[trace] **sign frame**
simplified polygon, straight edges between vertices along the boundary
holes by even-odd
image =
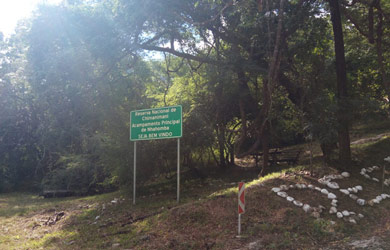
[[[182,105],[177,105],[175,106],[170,106],[158,108],[149,109],[135,110],[130,112],[130,141],[134,142],[133,172],[133,205],[137,204],[136,203],[136,166],[137,162],[136,157],[136,147],[137,141],[153,140],[160,139],[177,139],[177,204],[180,200],[180,139],[183,135],[183,126]],[[143,121],[143,115],[149,115],[146,117],[153,117],[154,114],[156,117],[144,120],[152,120],[150,123],[150,126],[158,126],[152,122],[154,120],[158,120],[153,122],[155,123],[159,123],[158,125],[161,125],[160,122],[165,121],[164,127],[153,127],[151,130],[155,128],[161,128],[155,130],[170,130],[169,121],[179,121],[179,133],[173,136],[165,136],[157,137],[157,132],[155,136],[150,137],[149,135],[139,139],[139,132],[137,138],[132,138],[132,114],[138,112],[141,117],[141,121]],[[165,111],[161,113],[167,113],[174,112],[178,111],[179,118],[176,117],[176,120],[169,120],[169,114],[162,115],[157,113],[161,110]],[[147,131],[140,131],[142,132],[149,132],[145,129],[146,125],[140,125],[135,128],[141,127]],[[162,117],[155,118],[160,115]],[[167,118],[166,121],[162,119]],[[167,109],[170,112],[166,112]],[[142,123],[136,123],[139,124],[144,124]],[[152,113],[156,112],[156,114]]]

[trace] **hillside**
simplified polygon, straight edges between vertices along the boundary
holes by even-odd
[[[378,195],[390,193],[389,186],[382,192],[380,182],[376,182],[374,178],[381,180],[384,161],[390,147],[390,138],[386,135],[370,140],[364,140],[353,146],[356,166],[349,166],[350,177],[340,177],[338,171],[333,168],[324,168],[320,161],[316,161],[313,176],[305,165],[273,173],[259,179],[250,180],[256,173],[249,168],[238,168],[227,176],[214,177],[203,180],[184,180],[182,187],[183,198],[180,204],[176,204],[174,182],[167,181],[147,186],[142,190],[136,206],[132,206],[131,193],[124,191],[88,197],[46,199],[30,194],[13,193],[0,195],[0,249],[105,249],[109,248],[126,249],[316,249],[389,248],[390,206],[389,196],[383,195],[383,200],[379,201]],[[242,218],[242,236],[237,238],[237,182],[241,180],[245,175],[247,185],[246,196],[246,212]],[[337,213],[329,214],[332,202],[322,189],[326,189],[337,196],[337,211],[345,215],[339,219]],[[366,204],[362,206],[355,201],[355,197],[340,192],[348,189],[360,199],[364,199]],[[273,191],[283,191],[295,200],[297,204],[287,201],[283,194]],[[330,188],[328,182],[340,187],[334,189]],[[299,203],[311,205],[305,207],[306,213]],[[361,174],[369,175],[370,179]],[[361,186],[356,190],[351,188]]]

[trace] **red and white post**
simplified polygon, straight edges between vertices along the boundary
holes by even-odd
[[[239,184],[238,197],[238,235],[242,234],[241,233],[241,213],[242,215],[245,211],[245,184],[244,182],[240,182]]]

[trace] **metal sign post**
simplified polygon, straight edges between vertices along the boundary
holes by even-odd
[[[177,138],[177,201],[179,204],[180,198],[180,137],[182,137],[182,108],[179,104],[178,106],[173,106],[160,108],[131,111],[130,114],[130,140],[134,142],[134,157],[133,192],[133,204],[136,204],[136,141],[143,140],[166,139],[173,138]]]
[[[179,203],[180,199],[180,139],[177,139],[177,203]]]
[[[135,205],[136,201],[136,141],[134,141],[134,155],[133,159],[134,157],[133,168],[133,205]]]
[[[241,214],[245,213],[245,184],[244,182],[240,182],[239,184],[238,197],[238,235],[242,234],[241,233]]]

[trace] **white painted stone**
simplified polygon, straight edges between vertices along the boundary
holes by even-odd
[[[373,170],[377,170],[381,169],[377,166],[373,166],[373,168],[372,166]]]
[[[360,219],[364,218],[364,215],[360,213],[359,212],[358,216]]]
[[[277,195],[283,198],[286,198],[288,196],[286,192],[280,192],[282,191],[278,192],[277,191]]]
[[[381,195],[380,195],[375,198],[375,199],[379,201],[380,203],[383,199]]]
[[[388,194],[381,194],[381,196],[383,200],[388,198],[387,195]]]
[[[360,206],[364,206],[366,203],[367,202],[363,199],[358,199],[357,202]]]
[[[351,193],[346,189],[340,189],[339,191],[346,195],[349,195]]]
[[[287,195],[286,200],[290,202],[294,201],[294,198],[290,196],[288,196]]]
[[[353,192],[352,188],[348,188],[347,190],[351,193],[352,192]]]
[[[306,213],[310,212],[311,208],[311,206],[307,204],[305,204],[303,205],[303,209]]]
[[[332,206],[329,211],[330,214],[334,214],[337,213],[337,208],[333,206]]]
[[[302,189],[306,189],[307,187],[305,184],[301,184],[301,187]]]
[[[281,190],[286,191],[289,189],[286,185],[281,185],[280,188]]]
[[[363,189],[364,188],[360,185],[358,185],[354,187],[359,191],[362,191]]]
[[[378,179],[374,177],[375,178],[372,178],[373,181],[378,182],[379,182],[379,179]]]
[[[337,212],[336,216],[341,219],[342,217],[343,219],[343,214],[341,212]]]
[[[291,189],[294,189],[296,187],[293,185],[289,185],[290,190]]]
[[[345,210],[343,211],[342,212],[343,216],[347,217],[348,216],[351,214],[346,210]]]
[[[275,188],[272,188],[272,191],[276,193],[281,191],[281,189],[277,187],[273,187]]]
[[[337,196],[335,194],[331,193],[328,194],[328,199],[332,199],[332,200],[337,198]]]
[[[379,204],[380,202],[380,200],[376,199],[371,200],[376,204]]]
[[[350,215],[352,216],[357,214],[356,213],[352,211],[350,211]]]
[[[340,174],[345,178],[351,177],[349,176],[351,175],[347,172],[344,172]]]
[[[350,194],[349,197],[354,200],[357,200],[358,198],[356,195],[352,194]]]
[[[357,224],[356,220],[352,218],[350,218],[349,221],[350,222],[354,224]]]
[[[319,183],[325,185],[327,185],[329,182],[329,180],[322,178],[318,180]]]
[[[389,162],[390,164],[390,156],[389,156],[385,158],[384,157],[384,161]]]
[[[371,167],[370,166],[367,170],[367,172],[371,173],[374,169]]]
[[[321,192],[323,194],[328,195],[329,193],[330,192],[326,189],[322,189]]]
[[[314,189],[314,186],[311,184],[309,184],[308,187],[310,189]]]
[[[322,189],[318,187],[315,187],[315,190],[321,192]]]
[[[329,221],[329,222],[331,225],[335,225],[337,223],[334,221]]]
[[[327,185],[329,188],[335,189],[339,189],[339,185],[335,182],[328,182]]]
[[[355,186],[354,188],[353,186],[352,191],[352,192],[357,193],[358,193],[358,191]]]
[[[337,204],[338,202],[338,200],[337,199],[333,199],[331,203],[333,203]]]
[[[302,207],[303,205],[303,203],[299,201],[295,200],[294,199],[293,204],[299,207]]]
[[[362,167],[361,172],[365,172],[364,173],[367,171],[365,170],[367,169],[363,168]]]
[[[371,178],[368,174],[364,174],[364,177],[368,179],[372,179]]]

